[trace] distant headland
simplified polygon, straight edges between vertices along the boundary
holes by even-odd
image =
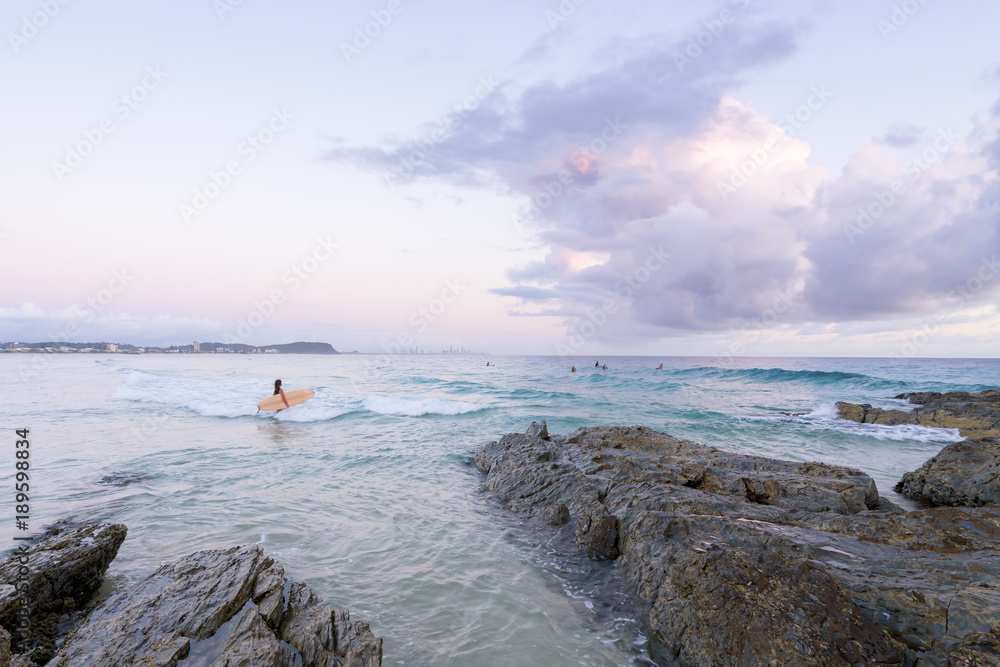
[[[238,354],[340,354],[331,344],[318,342],[299,342],[259,346],[235,343],[197,342],[187,345],[165,347],[145,346],[136,346],[128,344],[103,342],[95,343],[48,342],[30,343],[8,342],[0,345],[0,353],[109,353],[132,354],[215,354],[219,353]]]

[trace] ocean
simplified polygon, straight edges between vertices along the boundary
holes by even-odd
[[[30,533],[61,518],[126,523],[129,535],[108,572],[106,587],[122,587],[148,574],[160,564],[198,550],[256,543],[335,607],[349,607],[353,619],[367,621],[384,642],[385,665],[650,664],[640,618],[616,567],[582,559],[563,534],[506,511],[484,489],[472,459],[480,446],[509,432],[523,432],[533,420],[547,420],[550,433],[566,433],[587,425],[641,425],[724,450],[801,461],[813,460],[858,468],[874,477],[881,494],[906,507],[914,506],[893,492],[894,482],[960,436],[955,431],[909,426],[863,425],[836,419],[834,403],[839,400],[910,409],[892,396],[909,391],[975,391],[1000,386],[1000,360],[938,359],[718,358],[409,356],[0,354],[0,382],[15,389],[4,408],[8,462],[0,465],[4,488],[13,489],[15,428],[30,428]],[[272,393],[276,377],[286,389],[314,388],[315,399],[282,413],[256,413],[255,404]],[[14,545],[14,493],[7,499],[10,518],[0,526],[0,545]]]

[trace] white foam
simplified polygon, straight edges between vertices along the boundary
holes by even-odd
[[[185,409],[206,417],[236,418],[257,415],[256,403],[268,394],[270,380],[258,378],[247,378],[215,380],[169,376],[134,370],[125,375],[124,383],[114,392],[113,397],[118,399]],[[357,394],[319,387],[313,400],[278,413],[261,413],[261,416],[291,422],[317,422],[331,420],[353,412],[367,411],[390,416],[417,417],[431,415],[458,415],[491,408],[488,404],[429,397],[370,394]]]
[[[885,441],[913,441],[931,443],[954,443],[964,439],[957,429],[947,429],[908,424],[891,426],[878,424],[864,424],[840,418],[838,410],[834,404],[820,406],[807,414],[797,415],[782,414],[746,417],[752,420],[769,420],[796,423],[809,430],[834,430],[854,435],[863,436]]]

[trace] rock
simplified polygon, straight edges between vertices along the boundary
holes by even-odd
[[[230,636],[220,658],[213,663],[213,667],[292,667],[295,663],[296,652],[280,642],[261,615],[253,607],[248,607]]]
[[[300,628],[298,619],[310,618],[309,629],[333,650],[300,655],[303,667],[345,665],[381,665],[381,644],[362,623],[346,627],[347,611],[334,612],[315,597],[305,584],[291,584],[287,609],[284,603],[284,569],[254,545],[199,552],[163,566],[127,590],[119,591],[100,604],[85,621],[71,631],[50,664],[59,666],[110,667],[125,664],[169,667],[197,652],[201,664],[226,665],[294,665],[297,653],[279,640],[284,627]],[[306,646],[303,633],[292,631],[293,647]],[[227,634],[206,642],[225,626]],[[367,656],[369,662],[357,662],[357,655]]]
[[[936,508],[907,513],[881,498],[871,478],[856,470],[817,463],[795,463],[734,454],[680,440],[642,427],[594,427],[543,440],[515,433],[482,447],[475,460],[487,476],[485,484],[513,510],[539,516],[551,525],[559,507],[576,519],[573,534],[579,546],[595,559],[616,559],[644,607],[654,659],[662,664],[945,665],[951,656],[988,654],[989,631],[1000,626],[1000,558],[1000,509]]]
[[[866,404],[859,405],[841,402],[836,403],[841,418],[857,422],[888,425],[913,424],[930,427],[958,429],[963,437],[972,440],[1000,437],[1000,389],[993,389],[973,394],[967,392],[935,393],[909,393],[897,395],[896,399],[907,400],[920,406],[909,412],[898,410],[885,410]]]
[[[526,436],[547,440],[549,439],[546,422],[544,421],[535,421],[537,422],[532,422],[526,432]]]
[[[861,423],[865,423],[865,416],[867,412],[872,406],[868,404],[859,405],[841,402],[835,403],[838,409],[840,418]]]
[[[8,640],[7,646],[20,649],[16,640],[21,619],[26,617],[29,634],[23,637],[24,647],[29,651],[34,648],[39,659],[54,652],[58,624],[63,615],[85,605],[99,589],[106,571],[128,532],[125,525],[89,523],[85,524],[56,524],[34,540],[22,542],[0,567],[0,624],[16,638]],[[24,564],[27,568],[27,579],[19,580],[19,570]],[[24,580],[21,596],[14,587]],[[5,640],[0,636],[0,647]]]
[[[837,403],[840,417],[862,423],[895,424],[916,424],[921,426],[957,429],[966,441],[948,445],[916,471],[905,474],[894,489],[908,498],[934,506],[967,506],[1000,505],[1000,388],[972,394],[966,392],[901,394],[895,397],[921,405],[910,412],[873,408],[869,405]]]
[[[1000,505],[1000,440],[990,440],[955,443],[947,446],[926,462],[918,470],[904,474],[894,490],[905,496],[931,505],[962,506]]]
[[[952,650],[948,661],[948,667],[986,667],[1000,665],[1000,629],[996,629],[989,632],[979,633],[971,633],[965,637],[961,643]]]
[[[561,504],[556,506],[550,506],[542,510],[542,518],[548,525],[555,526],[563,525],[569,522],[570,516],[568,508]]]
[[[368,624],[360,622],[351,623],[346,612],[335,612],[324,602],[315,596],[305,584],[292,584],[289,595],[289,609],[281,623],[280,636],[298,650],[305,665],[343,665],[361,667],[381,665],[382,649],[382,639],[376,640],[370,631]]]

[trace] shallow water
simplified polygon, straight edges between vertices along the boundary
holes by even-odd
[[[111,520],[127,524],[130,533],[108,575],[115,586],[134,581],[163,562],[197,550],[254,542],[283,563],[290,577],[306,581],[325,599],[370,623],[383,638],[386,665],[644,664],[646,642],[616,568],[581,559],[561,535],[503,511],[482,488],[482,478],[471,463],[477,447],[510,431],[523,431],[533,419],[546,419],[552,434],[594,424],[642,425],[727,450],[798,460],[817,460],[860,468],[874,477],[881,493],[900,503],[892,484],[959,436],[954,432],[919,427],[862,425],[835,419],[836,400],[909,408],[891,397],[905,391],[979,390],[1000,385],[1000,361],[986,360],[742,359],[722,365],[709,358],[607,358],[608,370],[594,368],[592,359],[541,357],[482,358],[469,356],[131,355],[2,355],[0,381],[17,388],[5,427],[12,452],[15,426],[31,428],[32,530],[60,518]],[[268,396],[277,376],[288,389],[313,388],[316,398],[287,412],[256,414],[255,403]],[[12,545],[13,519],[0,530],[0,545]],[[14,459],[0,471],[10,485]]]

